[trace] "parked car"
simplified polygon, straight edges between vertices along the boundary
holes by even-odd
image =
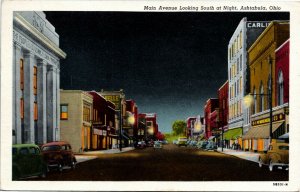
[[[178,140],[173,140],[173,144],[177,145],[178,144]]]
[[[137,144],[137,148],[143,149],[141,148],[146,148],[146,144],[145,141],[139,141]]]
[[[192,147],[196,147],[197,143],[197,141],[193,140],[192,139],[189,143],[189,146]]]
[[[185,137],[179,137],[178,140],[178,144],[177,142],[178,146],[187,146],[187,138]]]
[[[49,169],[53,168],[57,168],[61,173],[65,166],[68,166],[75,170],[76,162],[77,162],[75,156],[69,143],[67,142],[61,141],[57,141],[59,142],[53,142],[42,145],[42,151],[43,157],[48,166]]]
[[[13,180],[17,180],[19,179],[33,176],[46,177],[47,170],[47,166],[45,162],[43,160],[40,149],[37,145],[33,144],[16,144],[12,146],[12,178]]]
[[[206,150],[212,150],[216,151],[217,150],[217,146],[215,142],[209,141],[206,146],[205,149]]]
[[[208,144],[208,141],[202,141],[198,144],[197,148],[198,146],[198,149],[206,149],[206,145]]]
[[[162,144],[168,144],[168,141],[166,140],[162,140]]]
[[[285,169],[283,168],[288,169],[289,165],[289,144],[287,143],[271,143],[266,154],[260,154],[258,161],[259,163],[259,167],[261,167],[264,165],[268,165],[270,171],[273,171],[273,169],[278,168]]]
[[[158,141],[155,141],[153,146],[155,150],[156,149],[161,149],[162,147],[162,143]]]
[[[147,147],[153,147],[154,143],[154,142],[155,141],[151,140],[147,142]]]

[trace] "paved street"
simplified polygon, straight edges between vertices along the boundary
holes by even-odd
[[[202,151],[197,149],[185,147],[178,147],[172,144],[163,145],[163,150],[150,148],[133,150],[122,153],[118,153],[114,154],[110,153],[104,154],[103,153],[93,154],[93,159],[78,163],[75,170],[66,169],[61,173],[54,171],[49,173],[45,180],[58,180],[81,181],[288,181],[288,171],[278,170],[271,172],[265,167],[260,169],[257,163],[238,158],[232,155],[224,154],[218,152],[208,151]],[[30,180],[41,180],[38,178],[34,178]]]

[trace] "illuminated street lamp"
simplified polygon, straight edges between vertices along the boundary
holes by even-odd
[[[268,58],[268,59],[270,67],[270,81],[269,86],[270,86],[268,90],[268,94],[253,94],[251,93],[245,96],[244,99],[244,103],[247,108],[248,108],[253,104],[254,100],[253,96],[259,95],[260,96],[264,96],[262,95],[268,96],[269,102],[269,113],[270,125],[269,134],[270,144],[272,141],[272,123],[273,117],[272,119],[273,114],[272,107],[272,61],[273,61],[271,57]]]
[[[133,114],[130,114],[128,117],[128,122],[130,125],[134,125],[135,121],[135,118]]]

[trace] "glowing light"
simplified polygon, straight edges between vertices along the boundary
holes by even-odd
[[[246,95],[243,100],[244,100],[244,104],[246,107],[250,107],[254,102],[254,99],[252,95]]]
[[[128,118],[128,122],[131,126],[132,125],[135,123],[135,119],[134,115],[130,115]]]

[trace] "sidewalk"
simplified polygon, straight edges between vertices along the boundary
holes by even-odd
[[[75,154],[75,156],[78,164],[79,163],[84,162],[89,160],[96,159],[97,157],[97,155],[104,154],[112,154],[128,152],[129,151],[134,150],[134,147],[126,147],[121,149],[123,150],[121,151],[118,149],[101,150],[97,151],[89,151]]]
[[[222,147],[221,149],[220,147],[216,150],[221,153],[235,156],[239,158],[254,162],[258,163],[259,153],[249,152],[250,151],[235,150],[224,148],[223,149],[223,153],[222,151]]]

